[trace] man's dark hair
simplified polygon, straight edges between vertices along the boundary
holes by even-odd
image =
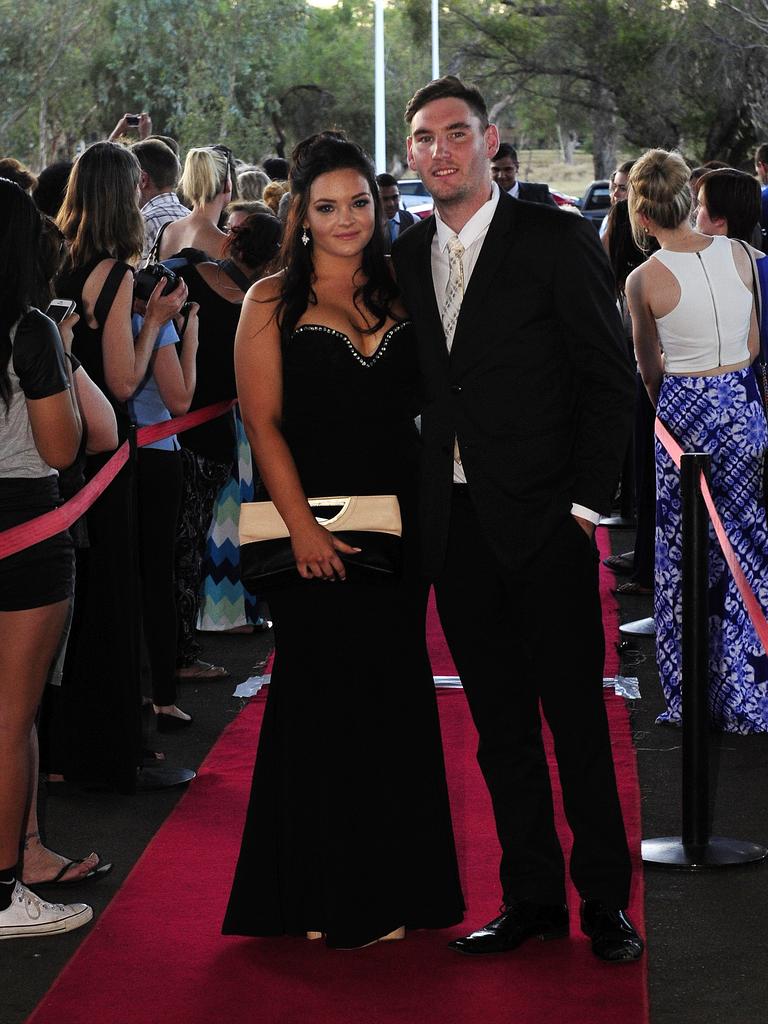
[[[760,144],[756,150],[754,159],[756,163],[768,164],[768,143]]]
[[[407,104],[405,112],[405,121],[410,124],[415,114],[427,104],[436,100],[446,98],[456,98],[466,103],[481,122],[483,130],[488,127],[489,121],[486,104],[481,93],[475,86],[467,85],[455,76],[447,75],[432,81],[417,91]]]
[[[174,139],[167,136],[156,134],[147,135],[143,141],[150,141],[150,140],[163,142],[178,158],[180,153],[178,142]]]
[[[500,144],[498,149],[494,156],[490,159],[492,163],[503,159],[509,158],[518,164],[518,156],[515,147],[508,143],[505,142]]]
[[[383,187],[398,187],[397,179],[393,175],[383,172],[376,176],[376,181],[380,188]]]
[[[286,159],[276,156],[271,156],[264,158],[261,162],[262,168],[272,181],[284,181],[288,179],[289,173],[289,164]]]
[[[725,168],[707,171],[701,177],[698,183],[698,194],[702,199],[711,220],[723,218],[727,221],[727,236],[752,243],[755,230],[761,216],[761,187],[753,176],[733,168]]]
[[[59,161],[49,165],[40,172],[32,196],[39,210],[53,218],[57,216],[63,202],[71,170],[73,165],[71,161]]]
[[[131,148],[142,169],[149,177],[155,187],[159,189],[172,190],[177,186],[181,172],[179,160],[172,150],[163,142],[157,139],[136,142]]]

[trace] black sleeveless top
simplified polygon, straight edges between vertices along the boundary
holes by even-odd
[[[94,312],[98,327],[92,328],[88,325],[83,305],[82,294],[85,283],[97,265],[105,259],[109,259],[108,254],[104,254],[75,269],[66,269],[57,277],[56,292],[59,297],[74,300],[80,318],[73,331],[72,351],[96,385],[102,390],[115,411],[120,441],[125,439],[131,421],[127,407],[113,396],[106,382],[104,370],[103,347],[103,329],[117,289],[126,272],[134,273],[131,266],[119,261],[115,264],[95,305]],[[114,287],[107,288],[111,278]]]
[[[190,412],[218,402],[234,399],[236,395],[234,364],[234,341],[242,304],[228,302],[209,286],[195,267],[190,265],[179,269],[178,273],[188,285],[189,300],[199,304],[199,343],[196,362],[197,370],[195,391],[190,407]],[[179,434],[180,444],[189,450],[220,463],[231,463],[235,456],[235,437],[232,413]]]
[[[364,357],[345,334],[323,325],[301,324],[283,346],[283,433],[294,458],[305,493],[310,497],[358,494],[398,494],[405,518],[413,506],[421,440],[413,420],[418,411],[419,375],[414,330],[409,320],[390,327],[372,356]]]

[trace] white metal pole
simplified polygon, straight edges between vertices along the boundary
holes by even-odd
[[[439,45],[439,0],[432,0],[431,10],[432,12],[432,78],[436,79],[440,76]]]
[[[385,79],[384,54],[384,0],[375,0],[375,161],[377,173],[385,172],[387,168],[386,141]]]

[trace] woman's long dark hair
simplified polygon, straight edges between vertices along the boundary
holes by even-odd
[[[627,200],[620,200],[611,207],[608,216],[609,258],[614,273],[616,297],[622,304],[623,309],[626,280],[632,270],[643,263],[647,257],[646,253],[638,247],[634,239],[630,220]],[[655,250],[658,246],[654,240],[649,252]]]
[[[286,225],[282,249],[281,267],[284,271],[281,294],[276,314],[283,342],[287,341],[311,301],[317,301],[311,284],[314,267],[312,255],[313,244],[304,245],[301,240],[312,184],[319,175],[335,171],[351,169],[359,173],[368,183],[374,206],[374,231],[363,251],[361,263],[361,282],[354,292],[353,302],[366,320],[372,315],[374,322],[364,333],[375,334],[392,314],[392,306],[399,293],[396,283],[388,267],[381,221],[381,206],[373,167],[362,149],[339,132],[326,131],[311,136],[299,143],[293,151],[289,176],[292,200]]]
[[[8,367],[12,352],[10,329],[30,307],[45,301],[45,283],[42,277],[39,259],[41,232],[41,217],[32,199],[19,185],[6,179],[0,179],[0,396],[7,412],[11,395]]]

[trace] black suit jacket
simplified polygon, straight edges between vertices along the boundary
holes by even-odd
[[[545,183],[525,182],[520,181],[519,188],[518,199],[528,202],[538,203],[553,206],[557,206],[549,190],[549,188]]]
[[[592,226],[577,215],[515,200],[502,193],[465,295],[449,356],[431,274],[431,245],[435,230],[434,216],[414,226],[395,242],[393,258],[404,300],[416,326],[424,391],[422,418],[423,460],[420,510],[425,567],[431,575],[439,573],[444,561],[451,501],[454,436],[458,437],[465,474],[482,527],[501,562],[511,568],[520,567],[536,554],[569,514],[572,501],[599,512],[608,511],[631,430],[634,386],[608,262]]]

